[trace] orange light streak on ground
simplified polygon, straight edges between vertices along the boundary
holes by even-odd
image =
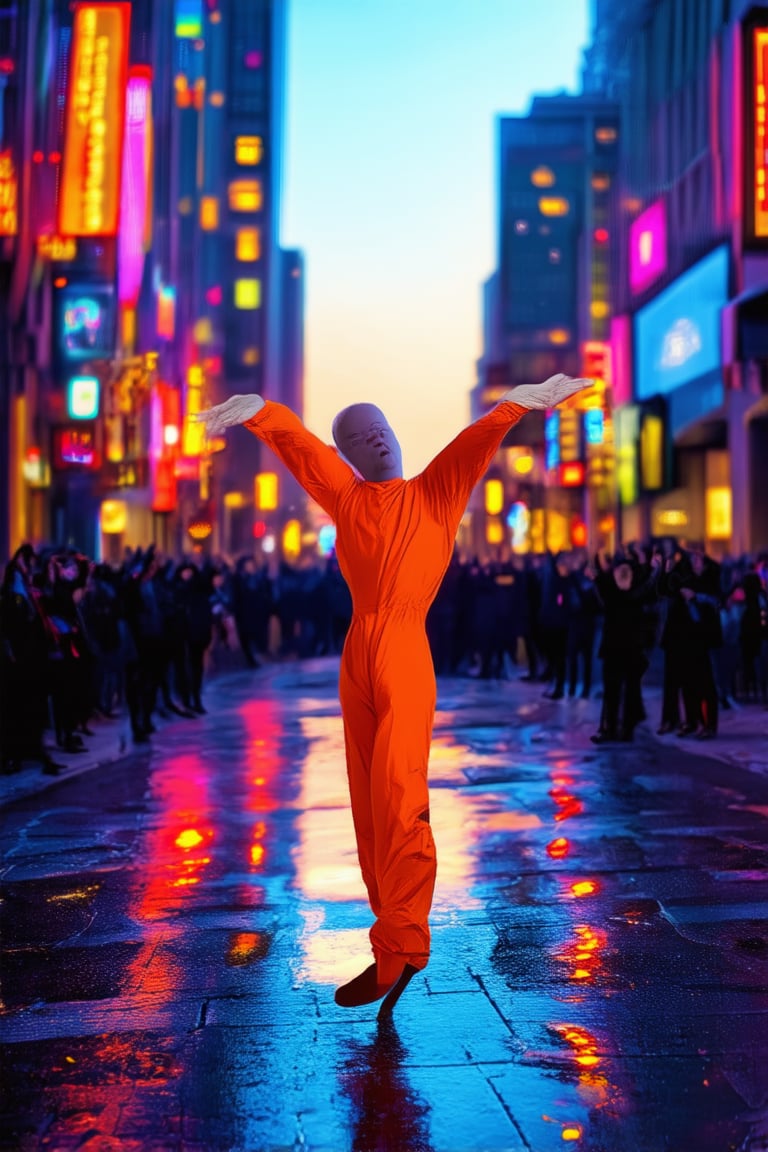
[[[582,983],[593,983],[602,970],[603,963],[602,954],[606,946],[606,937],[604,933],[594,931],[588,925],[575,925],[575,937],[562,948],[554,953],[555,959],[570,967],[568,979]]]
[[[555,787],[548,792],[557,806],[558,810],[555,814],[555,821],[562,821],[571,817],[582,813],[584,808],[583,802],[565,788]]]
[[[598,1040],[592,1033],[581,1027],[573,1025],[555,1025],[554,1030],[563,1038],[573,1051],[575,1062],[581,1067],[594,1067],[599,1063],[601,1058],[598,1054]]]
[[[200,898],[197,894],[213,861],[211,851],[200,852],[200,846],[213,847],[216,836],[209,793],[211,766],[191,753],[166,759],[153,775],[151,799],[154,810],[153,822],[143,842],[143,866],[127,913],[142,928],[142,946],[126,969],[126,985],[153,995],[153,1010],[158,1010],[175,995],[178,959],[168,945],[182,931],[178,915],[190,900]]]
[[[226,964],[233,966],[245,966],[264,957],[267,953],[269,946],[269,939],[263,934],[259,932],[241,932],[235,934],[230,943],[226,956]]]
[[[597,894],[600,890],[600,881],[587,879],[575,882],[571,884],[570,889],[571,894],[578,898]]]
[[[554,859],[560,859],[565,857],[570,852],[571,844],[567,838],[563,837],[558,837],[547,844],[546,849],[548,855]]]
[[[138,917],[143,921],[164,919],[176,911],[184,897],[178,890],[194,886],[202,879],[204,870],[211,864],[212,855],[196,851],[203,843],[210,848],[215,838],[215,828],[210,822],[212,814],[209,796],[209,766],[192,754],[168,759],[154,778],[155,801],[157,808],[157,824],[147,835],[144,863],[146,884],[138,906]]]

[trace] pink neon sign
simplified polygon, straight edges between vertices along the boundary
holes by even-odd
[[[630,286],[633,293],[639,293],[651,284],[663,273],[667,266],[667,225],[665,204],[663,200],[657,200],[640,215],[631,225],[629,238],[630,248]]]
[[[149,190],[150,168],[151,72],[147,66],[135,66],[130,69],[126,93],[126,114],[123,152],[122,181],[118,254],[119,269],[118,282],[120,303],[135,308],[141,287],[145,254],[145,228]]]
[[[632,397],[631,321],[628,315],[612,316],[610,331],[610,338],[612,369],[612,396],[614,408],[631,403]]]

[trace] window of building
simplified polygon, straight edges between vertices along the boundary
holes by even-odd
[[[239,228],[236,233],[236,245],[235,252],[236,260],[243,262],[255,261],[260,258],[260,229],[253,227],[247,228]]]
[[[538,166],[531,174],[531,182],[534,186],[539,188],[550,187],[555,184],[555,176],[551,169],[545,166]]]
[[[242,310],[250,310],[259,309],[261,302],[261,282],[257,279],[244,278],[235,280],[234,287],[234,303],[236,308]]]
[[[539,210],[543,216],[563,216],[568,214],[570,210],[570,203],[565,197],[540,197],[538,204]]]
[[[253,135],[242,135],[235,138],[235,160],[238,165],[256,165],[260,163],[263,155],[263,142],[261,136]]]
[[[261,181],[256,179],[244,179],[230,182],[228,192],[230,209],[234,211],[256,211],[261,209],[263,201],[262,186]]]
[[[217,197],[206,196],[201,198],[200,203],[200,226],[202,230],[214,230],[218,228],[219,220],[219,202]]]

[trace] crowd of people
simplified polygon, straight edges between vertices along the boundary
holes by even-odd
[[[17,771],[24,761],[38,761],[46,773],[58,772],[57,751],[72,755],[84,751],[94,718],[112,718],[125,709],[135,743],[148,742],[158,717],[172,713],[191,719],[204,712],[203,683],[216,652],[229,651],[251,668],[271,659],[292,659],[340,653],[351,617],[351,598],[334,556],[269,566],[245,555],[233,563],[197,554],[174,561],[153,547],[128,551],[119,567],[96,563],[76,551],[23,544],[6,564],[0,588],[0,743],[3,773]],[[663,690],[658,732],[712,739],[717,733],[719,711],[735,700],[768,703],[768,554],[718,562],[700,550],[665,541],[653,547],[630,546],[589,558],[584,551],[517,557],[506,563],[452,560],[426,622],[437,675],[521,679],[544,687],[549,698],[601,696],[600,716],[593,742],[629,741],[645,713],[641,684],[657,646],[662,654]],[[595,666],[600,662],[602,684],[595,694]]]

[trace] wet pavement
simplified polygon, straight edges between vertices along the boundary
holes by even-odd
[[[597,702],[541,699],[541,686],[466,680],[441,680],[431,768],[432,818],[439,857],[430,966],[409,985],[388,1028],[376,1023],[376,1006],[347,1011],[334,1005],[333,988],[369,964],[368,914],[353,848],[333,659],[225,675],[208,686],[206,717],[165,723],[146,751],[125,755],[119,725],[107,726],[60,779],[30,768],[1,782],[0,1149],[27,1149],[419,1152],[544,1151],[567,1148],[629,1152],[761,1152],[768,1144],[768,714],[756,707],[723,714],[723,738],[705,745],[640,732],[635,744],[593,747]]]

